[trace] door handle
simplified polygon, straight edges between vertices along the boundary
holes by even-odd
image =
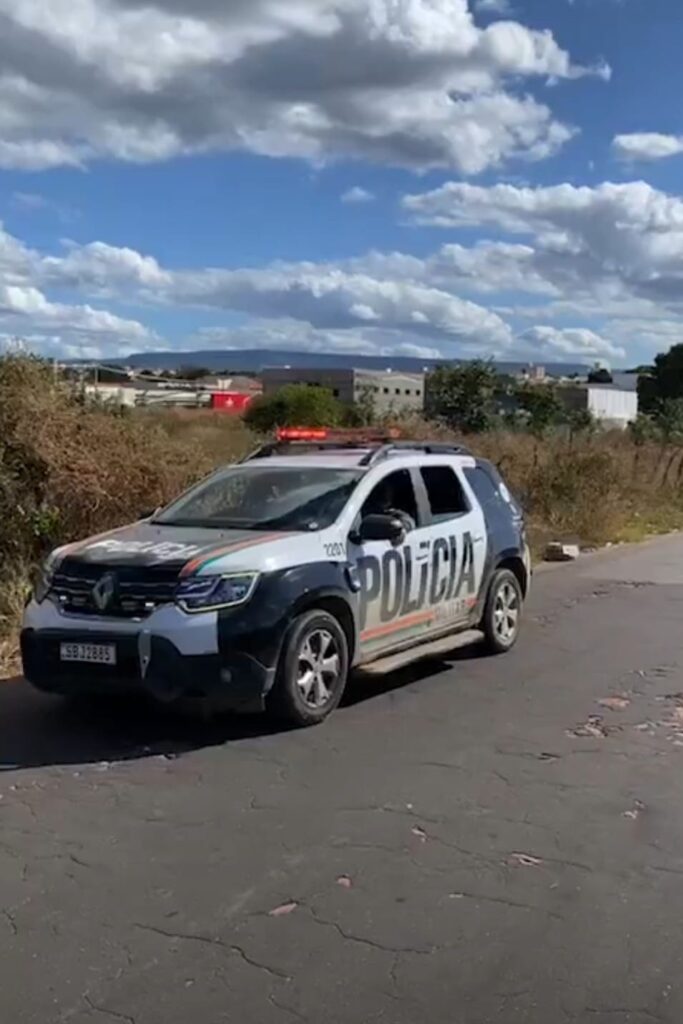
[[[476,535],[478,536],[474,536],[473,540],[475,544],[480,544],[484,543],[485,539],[486,538],[482,535]]]

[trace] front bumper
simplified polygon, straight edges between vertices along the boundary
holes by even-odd
[[[25,678],[40,691],[67,696],[144,693],[164,703],[184,700],[203,701],[226,710],[253,711],[262,710],[275,678],[276,663],[266,664],[249,650],[249,645],[218,649],[216,615],[186,617],[175,609],[153,616],[144,622],[112,622],[63,616],[50,602],[29,605],[21,638],[21,651]],[[61,643],[115,644],[116,665],[62,663],[60,653]]]

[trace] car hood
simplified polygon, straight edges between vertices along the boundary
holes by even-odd
[[[261,547],[286,543],[291,534],[252,530],[223,530],[171,527],[145,522],[131,525],[60,549],[55,554],[58,563],[68,560],[104,568],[120,567],[165,570],[170,574],[187,575],[201,572],[215,560],[221,560],[220,571],[224,571],[223,558],[230,560],[231,555],[256,553]]]

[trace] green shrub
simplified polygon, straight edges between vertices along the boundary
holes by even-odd
[[[293,384],[284,387],[272,396],[258,398],[251,404],[244,417],[245,422],[249,428],[261,433],[268,433],[279,427],[315,427],[338,426],[345,418],[345,408],[328,389],[302,384]]]

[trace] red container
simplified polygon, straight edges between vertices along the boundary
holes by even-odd
[[[211,394],[211,407],[213,410],[225,412],[229,414],[240,415],[244,413],[253,399],[253,395],[237,392],[215,392]]]

